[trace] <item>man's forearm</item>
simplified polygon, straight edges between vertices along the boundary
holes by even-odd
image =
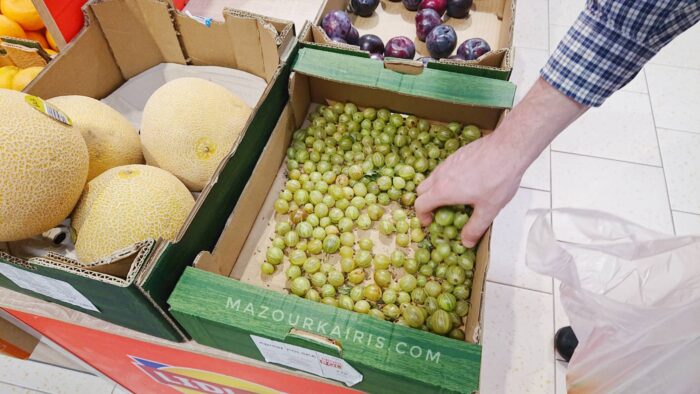
[[[496,139],[513,161],[517,171],[524,172],[554,138],[570,124],[588,110],[589,107],[579,104],[558,91],[541,78],[539,78],[521,102],[514,107],[491,137]]]

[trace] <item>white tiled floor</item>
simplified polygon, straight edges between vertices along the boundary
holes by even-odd
[[[603,108],[592,111],[562,134],[540,157],[525,174],[520,192],[495,221],[492,244],[493,254],[486,289],[483,334],[484,347],[481,386],[481,393],[565,393],[566,364],[556,360],[551,343],[555,330],[569,323],[559,299],[558,284],[527,269],[522,258],[530,219],[524,217],[529,208],[586,207],[608,211],[663,232],[700,235],[700,112],[697,99],[700,95],[700,52],[695,50],[700,39],[700,25],[696,25],[656,56],[632,82],[613,96]],[[515,69],[511,80],[519,85],[516,101],[522,98],[551,52],[584,6],[585,0],[518,0],[515,33]],[[57,393],[67,387],[73,392],[120,393],[114,386],[82,373],[66,371],[35,363],[22,363],[33,371],[30,385],[0,371],[0,392],[42,392]],[[223,4],[267,12],[279,17],[289,17],[290,9],[275,7],[276,0],[217,0],[206,4],[217,9]],[[320,0],[313,0],[313,4],[296,11],[297,33],[305,19],[312,19]],[[16,361],[0,358],[0,370],[14,368]],[[80,391],[82,387],[89,387],[90,391]]]
[[[664,50],[627,85],[601,108],[592,110],[558,137],[552,145],[528,170],[514,199],[493,223],[492,258],[487,280],[484,335],[484,350],[481,387],[483,393],[564,393],[566,389],[566,363],[553,360],[552,343],[554,331],[570,323],[559,300],[559,283],[528,271],[522,261],[522,249],[527,234],[525,213],[528,208],[549,207],[548,195],[553,207],[595,208],[613,213],[662,232],[700,235],[700,112],[696,103],[700,93],[700,58],[696,52],[687,50],[700,40],[700,25],[697,25]],[[516,19],[515,31],[537,25],[535,32],[515,34],[529,39],[516,42],[514,71],[511,80],[519,85],[516,102],[524,96],[540,69],[583,7],[585,0],[549,0],[548,14],[539,13],[530,20]],[[543,48],[536,39],[544,20],[549,20],[548,48]],[[540,10],[542,1],[519,0],[518,11],[531,5]],[[556,228],[558,235],[566,236],[566,228]]]
[[[700,235],[700,215],[691,214],[683,212],[673,211],[674,224],[677,235]]]
[[[553,327],[553,307],[551,294],[528,290],[511,286],[487,282],[485,293],[482,369],[480,393],[555,393],[555,381],[554,354],[551,342]]]
[[[525,250],[528,231],[535,217],[526,217],[526,213],[532,209],[550,209],[550,192],[521,188],[515,197],[501,213],[494,223],[492,237],[492,244],[499,246],[491,249],[490,265],[487,277],[489,281],[507,284],[548,293],[552,293],[552,279],[538,274],[526,267],[525,262]]]
[[[672,209],[700,215],[700,200],[697,195],[700,188],[700,150],[700,133],[695,133],[658,129],[658,136],[665,169],[669,196]]]
[[[661,161],[649,98],[647,94],[627,92],[617,92],[601,107],[590,110],[558,136],[552,144],[552,150],[613,159],[657,166],[661,166]]]

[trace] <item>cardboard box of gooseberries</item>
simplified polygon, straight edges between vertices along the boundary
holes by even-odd
[[[27,93],[46,99],[66,95],[81,95],[102,99],[140,73],[162,63],[203,66],[217,66],[241,70],[263,79],[267,86],[230,153],[219,166],[211,180],[199,196],[185,223],[173,241],[146,240],[98,262],[84,265],[48,250],[25,260],[0,249],[0,285],[89,314],[113,323],[156,336],[177,341],[187,337],[167,313],[166,301],[182,272],[198,253],[212,248],[236,202],[288,98],[287,87],[289,68],[285,60],[287,50],[293,49],[293,24],[234,10],[223,10],[225,22],[212,22],[211,26],[204,25],[178,12],[166,0],[94,0],[84,7],[86,26],[26,89]]]
[[[447,59],[429,62],[426,67],[504,80],[508,80],[512,69],[512,52],[515,0],[474,0],[467,18],[462,19],[443,17],[443,21],[454,28],[457,35],[457,47],[466,40],[472,38],[482,38],[489,44],[492,50],[478,59],[466,62]],[[381,0],[380,4],[370,17],[362,17],[348,12],[354,27],[358,30],[360,35],[371,34],[379,36],[385,44],[389,39],[399,36],[406,36],[414,42],[416,49],[416,59],[430,55],[424,42],[420,41],[416,35],[415,18],[416,12],[407,10],[401,1]],[[335,10],[349,10],[351,0],[325,0],[315,20],[306,24],[298,36],[303,46],[310,46],[369,58],[369,53],[359,50],[359,47],[332,41],[321,27],[321,21],[328,12]]]
[[[363,391],[388,393],[471,392],[478,390],[481,355],[481,304],[485,274],[489,258],[489,233],[481,240],[474,262],[469,311],[462,322],[466,339],[458,340],[376,319],[367,315],[327,305],[290,294],[285,269],[290,266],[287,257],[271,276],[260,272],[278,223],[291,220],[288,215],[276,214],[273,206],[287,179],[287,151],[295,131],[302,127],[310,111],[318,105],[333,103],[354,103],[360,108],[385,108],[395,113],[408,114],[444,124],[455,121],[465,125],[475,125],[487,133],[494,129],[512,104],[515,86],[509,82],[405,65],[383,64],[374,60],[310,48],[301,48],[294,63],[289,85],[290,99],[258,161],[254,171],[213,250],[200,253],[192,267],[187,268],[168,301],[173,315],[192,337],[199,343],[327,378]],[[355,232],[374,241],[373,253],[389,253],[397,248],[412,254],[407,248],[398,248],[391,238],[381,235],[375,230]],[[321,253],[318,257],[325,263],[332,263],[337,270],[339,255]]]

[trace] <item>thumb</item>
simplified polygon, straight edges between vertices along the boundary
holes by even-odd
[[[429,225],[432,219],[432,211],[437,208],[443,205],[442,199],[438,193],[434,189],[429,189],[421,195],[416,199],[414,207],[416,212],[416,215],[423,225],[425,226]]]
[[[472,215],[469,219],[467,223],[463,228],[461,232],[461,236],[462,244],[466,247],[471,248],[475,246],[483,234],[484,234],[495,218],[496,214],[484,209],[475,208]]]

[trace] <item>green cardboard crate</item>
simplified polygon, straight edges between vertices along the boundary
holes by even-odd
[[[219,66],[240,69],[265,79],[268,84],[235,150],[220,166],[212,181],[201,194],[183,229],[174,242],[144,241],[104,261],[94,263],[89,269],[59,255],[48,254],[28,259],[22,259],[0,250],[0,286],[63,305],[119,325],[162,338],[179,341],[187,337],[168,314],[166,300],[184,269],[200,251],[212,249],[237,200],[288,99],[287,83],[291,65],[282,60],[284,51],[295,47],[293,24],[234,10],[226,10],[223,22],[213,22],[209,27],[175,11],[166,0],[94,0],[84,7],[87,23],[83,30],[28,88],[28,93],[44,98],[73,94],[84,95],[99,99],[108,95],[132,77],[160,63]]]
[[[239,201],[214,249],[200,254],[192,267],[187,268],[169,300],[171,313],[195,340],[202,344],[322,376],[364,391],[395,393],[420,392],[451,392],[470,393],[478,390],[481,355],[480,337],[481,301],[489,251],[489,233],[483,238],[477,253],[471,299],[471,309],[466,322],[467,341],[463,342],[408,328],[282,293],[284,274],[262,279],[259,269],[274,226],[270,225],[277,192],[285,180],[283,162],[293,133],[304,121],[311,104],[329,101],[353,102],[361,106],[381,107],[438,121],[456,121],[473,123],[485,130],[493,130],[513,101],[514,85],[503,81],[381,62],[303,47],[295,60],[289,86],[290,100],[274,130]],[[329,370],[318,366],[336,366]]]

